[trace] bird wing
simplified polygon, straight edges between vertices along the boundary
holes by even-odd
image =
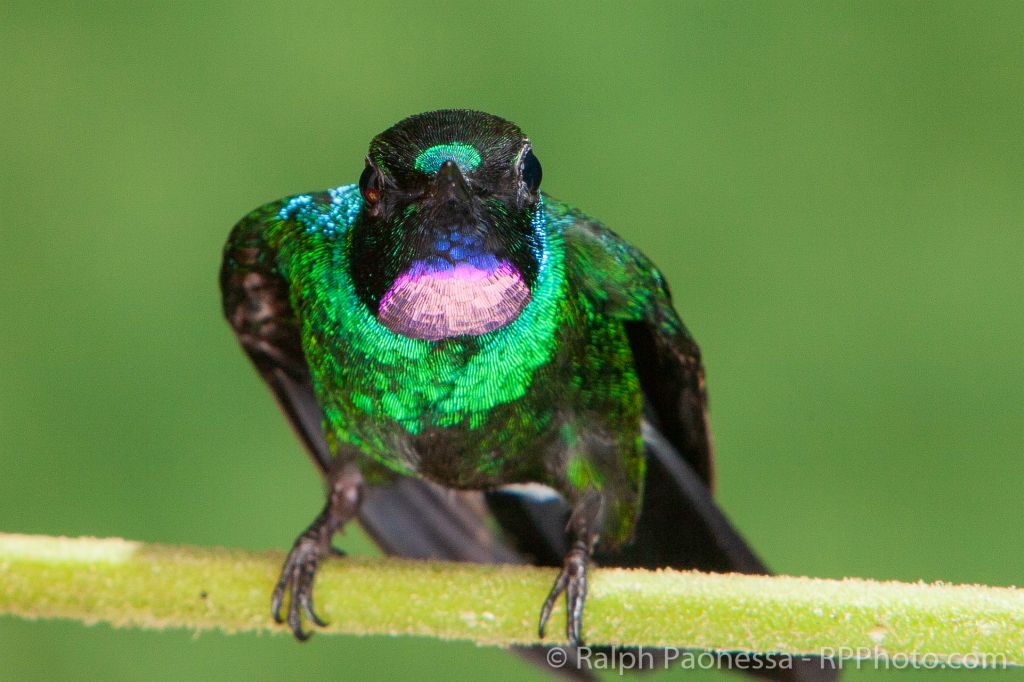
[[[556,203],[552,211],[566,211],[567,220],[562,220],[566,273],[571,289],[587,297],[598,315],[620,320],[631,347],[645,405],[642,433],[646,463],[643,504],[631,542],[613,552],[598,550],[598,560],[607,565],[658,568],[663,566],[766,574],[769,570],[752,552],[715,503],[711,493],[713,474],[712,448],[707,419],[707,401],[699,348],[675,313],[663,277],[647,258],[603,225]],[[517,551],[542,564],[560,565],[566,548],[565,526],[569,511],[565,503],[499,490],[487,494],[488,505]]]
[[[321,424],[322,414],[313,392],[310,375],[301,344],[300,324],[292,307],[288,281],[278,272],[276,250],[270,246],[266,237],[266,229],[276,221],[283,202],[276,202],[257,209],[246,216],[233,228],[225,247],[220,275],[223,311],[240,344],[266,383],[315,464],[325,474],[330,465],[331,455]]]
[[[598,313],[621,321],[631,348],[644,400],[645,413],[642,429],[647,468],[643,504],[632,542],[612,554],[598,555],[599,560],[615,565],[654,568],[665,566],[763,574],[769,572],[726,518],[713,499],[713,453],[708,421],[704,371],[698,346],[676,313],[664,278],[648,258],[602,224],[577,213],[565,228],[566,270],[570,283],[588,297]]]
[[[645,404],[645,415],[641,427],[646,463],[643,505],[634,532],[633,541],[612,552],[602,553],[599,546],[595,559],[602,565],[656,569],[664,567],[769,575],[770,571],[739,534],[713,499],[713,454],[707,418],[707,398],[699,348],[677,316],[663,277],[648,259],[606,227],[578,213],[572,212],[564,230],[567,275],[571,286],[583,291],[601,313],[622,321],[631,346]],[[487,493],[487,503],[515,549],[539,564],[559,566],[568,547],[565,532],[571,509],[563,502],[499,490]],[[838,673],[814,658],[789,660],[761,654],[758,658],[771,679],[788,682],[834,682]],[[722,667],[732,667],[735,663],[729,654],[719,656]]]
[[[707,398],[699,348],[675,312],[665,280],[648,258],[603,225],[580,215],[565,228],[566,268],[570,283],[581,290],[593,303],[599,314],[622,321],[632,350],[636,369],[644,395],[650,421],[709,488],[713,488],[713,454],[707,419]]]

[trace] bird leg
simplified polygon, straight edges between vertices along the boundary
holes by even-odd
[[[587,589],[587,567],[597,540],[604,505],[602,496],[595,491],[590,491],[577,502],[569,521],[568,530],[574,538],[570,548],[565,555],[562,568],[542,607],[539,622],[538,634],[543,639],[547,622],[558,597],[564,593],[566,601],[566,636],[570,646],[577,647],[582,644],[581,636],[583,612]]]
[[[272,595],[272,614],[276,622],[283,623],[285,619],[281,612],[286,593],[290,593],[286,620],[295,637],[302,642],[311,635],[302,629],[302,616],[321,628],[327,624],[315,614],[313,603],[313,588],[315,575],[320,561],[331,553],[337,553],[331,546],[333,534],[356,514],[363,490],[363,479],[357,467],[352,462],[337,468],[331,479],[327,502],[323,510],[312,523],[296,540],[286,560]]]

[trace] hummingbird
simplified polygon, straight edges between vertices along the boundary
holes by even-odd
[[[712,499],[713,461],[701,351],[674,308],[667,283],[650,259],[595,219],[540,191],[542,168],[530,139],[512,121],[471,110],[441,110],[410,116],[373,138],[358,182],[282,199],[257,208],[234,225],[224,250],[220,279],[225,317],[326,481],[326,504],[294,542],[271,595],[271,612],[301,640],[309,637],[305,623],[324,625],[314,608],[313,585],[318,565],[333,553],[332,535],[355,518],[388,553],[411,557],[552,565],[560,570],[538,613],[541,638],[557,601],[565,601],[565,637],[571,645],[580,645],[589,574],[595,564],[768,573]]]

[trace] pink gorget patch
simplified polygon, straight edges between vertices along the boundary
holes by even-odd
[[[492,268],[481,268],[469,263],[460,263],[439,270],[418,260],[410,269],[398,277],[381,299],[377,316],[379,321],[390,330],[408,337],[429,340],[437,340],[464,335],[479,335],[502,327],[515,320],[530,301],[530,291],[518,270],[508,261],[499,261]]]

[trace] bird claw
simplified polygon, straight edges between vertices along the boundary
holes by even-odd
[[[583,643],[581,636],[583,610],[587,588],[586,572],[588,557],[588,552],[582,547],[576,546],[567,553],[563,563],[563,567],[545,601],[541,611],[538,630],[539,637],[544,638],[545,628],[557,599],[564,591],[566,599],[566,635],[570,646],[577,647]]]
[[[315,575],[323,552],[316,540],[304,534],[295,543],[286,560],[272,595],[271,614],[278,624],[286,622],[297,640],[305,642],[312,634],[302,629],[302,616],[319,627],[325,627],[327,622],[318,617],[314,610],[313,601],[313,588]],[[281,615],[286,593],[291,593],[286,617]]]

